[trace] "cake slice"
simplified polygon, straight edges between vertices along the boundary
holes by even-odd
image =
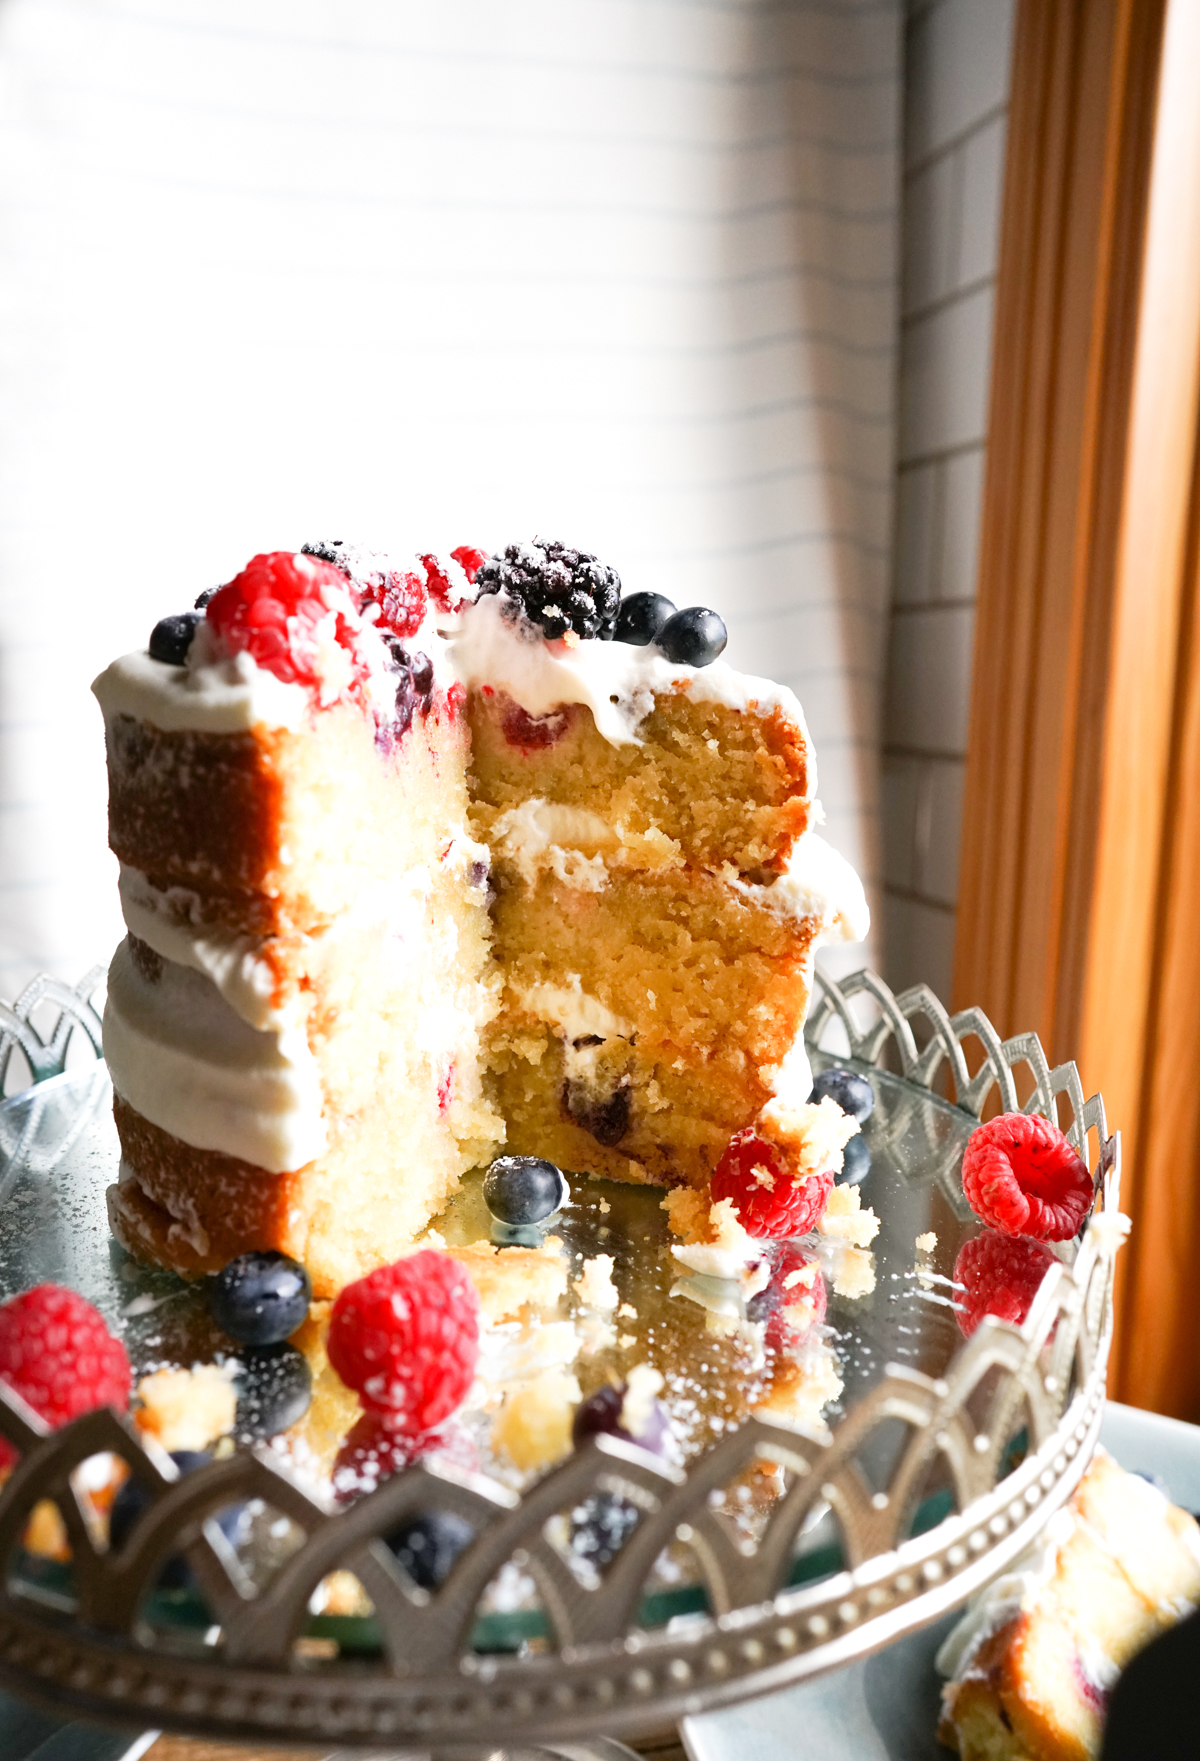
[[[488,956],[487,855],[469,838],[465,770],[467,732],[421,582],[400,599],[389,570],[364,566],[357,581],[321,558],[282,553],[257,559],[211,601],[179,660],[127,655],[95,681],[107,725],[111,844],[121,863],[121,898],[130,935],[111,965],[104,1032],[122,1151],[121,1180],[109,1195],[113,1231],[133,1253],[190,1274],[216,1270],[249,1247],[276,1247],[307,1266],[317,1295],[330,1295],[371,1266],[397,1257],[445,1202],[463,1170],[489,1154],[504,1126],[483,1096],[479,1033],[496,1000]],[[374,590],[392,627],[361,615]],[[283,634],[276,649],[266,640],[277,608]]]
[[[1200,1527],[1138,1476],[1125,1474],[1102,1449],[1095,1456],[1066,1510],[1052,1520],[1044,1543],[984,1595],[942,1647],[937,1666],[951,1678],[943,1692],[943,1718],[937,1735],[966,1761],[1085,1761],[1099,1754],[1108,1693],[1122,1669],[1148,1642],[1200,1603]]]

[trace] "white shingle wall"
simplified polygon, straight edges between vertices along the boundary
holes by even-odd
[[[897,990],[923,979],[948,1001],[951,984],[993,316],[1014,0],[910,0],[907,26],[902,318],[899,402],[898,520],[885,713],[883,779],[886,977]]]
[[[789,683],[803,700],[817,749],[829,835],[878,891],[880,714],[890,594],[894,488],[902,0],[448,0],[426,7],[368,0],[6,0],[0,11],[0,997],[11,997],[39,965],[73,980],[120,936],[113,861],[106,852],[102,725],[87,684],[104,663],[258,551],[336,535],[403,551],[558,534],[616,562],[628,589],[653,588],[727,616],[733,665]]]

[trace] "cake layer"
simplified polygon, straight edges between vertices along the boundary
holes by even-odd
[[[706,1182],[733,1133],[746,1127],[785,1080],[809,1088],[797,1061],[817,941],[861,928],[861,890],[851,871],[811,833],[799,842],[788,884],[757,888],[695,870],[671,869],[639,874],[602,866],[580,877],[574,859],[589,861],[582,851],[560,844],[561,864],[535,870],[531,881],[498,847],[493,868],[495,955],[506,979],[502,1007],[488,1031],[488,1059],[512,1151],[550,1156],[569,1169],[669,1184]]]
[[[745,878],[762,881],[783,870],[794,842],[810,822],[810,764],[803,726],[776,707],[763,714],[671,692],[654,700],[637,726],[638,743],[613,744],[601,734],[586,706],[565,704],[534,721],[507,695],[485,686],[470,696],[472,794],[477,835],[499,845],[521,831],[520,817],[531,798],[594,815],[609,828],[619,866],[723,868],[727,864]]]
[[[138,871],[161,893],[180,887],[195,895],[197,921],[257,936],[320,928],[354,906],[365,886],[390,881],[464,833],[467,807],[464,777],[466,730],[442,701],[442,709],[423,719],[422,738],[403,740],[392,755],[377,750],[374,723],[355,705],[338,704],[313,716],[298,729],[259,726],[246,734],[160,728],[117,711],[107,716],[111,846],[122,863]],[[104,676],[96,684],[102,703],[109,699]],[[403,786],[403,810],[397,803],[396,787]]]

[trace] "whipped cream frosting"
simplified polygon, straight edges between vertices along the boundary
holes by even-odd
[[[105,1054],[116,1092],[153,1124],[196,1147],[234,1155],[273,1174],[298,1169],[321,1153],[326,1143],[319,1074],[301,1025],[263,1032],[245,1021],[201,971],[164,959],[158,978],[150,979],[136,966],[128,943],[121,944],[110,966],[103,1027]]]
[[[448,662],[466,688],[485,684],[503,690],[529,714],[538,717],[565,703],[587,705],[601,735],[613,745],[637,744],[637,727],[652,708],[656,694],[678,689],[697,701],[720,703],[741,712],[753,707],[765,713],[777,707],[803,729],[806,748],[809,742],[800,703],[787,687],[737,672],[721,659],[703,668],[671,664],[654,648],[603,640],[546,640],[514,617],[506,595],[493,593],[464,608],[457,630],[448,637]],[[816,771],[809,749],[809,790],[816,791]]]

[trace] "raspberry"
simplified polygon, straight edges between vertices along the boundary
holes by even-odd
[[[599,561],[594,555],[568,547],[559,542],[535,539],[531,545],[509,544],[502,557],[489,557],[478,570],[476,585],[480,597],[505,591],[547,639],[561,638],[570,630],[582,638],[613,639],[620,600],[620,579],[615,570]]]
[[[422,554],[419,559],[425,571],[426,585],[429,595],[441,611],[448,614],[458,612],[469,597],[434,554]],[[460,565],[468,583],[473,584],[479,568],[486,559],[486,554],[473,548],[462,546],[451,552],[452,559]]]
[[[817,1257],[791,1242],[784,1242],[776,1251],[769,1283],[749,1300],[746,1307],[747,1320],[766,1323],[763,1343],[778,1354],[796,1346],[812,1328],[824,1322],[827,1306],[827,1290]]]
[[[471,584],[475,583],[478,570],[487,559],[487,553],[469,546],[460,546],[450,553],[453,559],[459,563]]]
[[[44,1283],[0,1305],[0,1378],[26,1401],[53,1429],[84,1413],[108,1405],[124,1411],[128,1408],[131,1380],[130,1364],[123,1344],[110,1334],[100,1313],[74,1291]],[[10,1467],[16,1457],[11,1447],[0,1439],[0,1468]]]
[[[780,1150],[748,1128],[734,1136],[719,1162],[710,1182],[713,1202],[731,1200],[742,1227],[754,1237],[794,1237],[813,1228],[823,1213],[835,1180],[832,1172],[824,1172],[796,1180],[788,1170]]]
[[[1076,1235],[1093,1201],[1093,1183],[1087,1168],[1055,1125],[1038,1115],[1005,1114],[978,1127],[971,1135],[962,1161],[963,1192],[981,1220],[1009,1235],[1027,1235],[1042,1240],[1064,1240]]]
[[[259,665],[285,682],[318,687],[332,696],[360,686],[368,671],[356,647],[354,626],[355,610],[343,571],[327,562],[301,553],[279,552],[256,555],[241,573],[212,595],[204,613],[229,654],[248,652]]]
[[[331,1473],[335,1499],[344,1504],[374,1490],[379,1484],[416,1462],[434,1455],[467,1473],[479,1471],[478,1453],[469,1434],[458,1425],[413,1435],[392,1425],[391,1416],[368,1410],[358,1419],[341,1444]]]
[[[425,585],[417,574],[389,568],[385,557],[339,539],[303,545],[303,554],[320,558],[336,567],[352,586],[356,605],[360,611],[369,603],[379,607],[379,625],[403,640],[415,635],[425,616],[427,598]]]
[[[394,1429],[413,1437],[433,1430],[459,1406],[472,1384],[478,1352],[478,1300],[469,1276],[449,1255],[425,1249],[374,1272],[345,1288],[334,1303],[328,1337],[328,1359],[344,1383],[358,1391],[366,1408],[385,1416]]]
[[[1014,1237],[989,1229],[964,1244],[955,1262],[954,1283],[960,1285],[958,1323],[965,1337],[971,1336],[986,1313],[1017,1326],[1022,1323],[1049,1267],[1056,1263],[1052,1250],[1035,1240]]]

